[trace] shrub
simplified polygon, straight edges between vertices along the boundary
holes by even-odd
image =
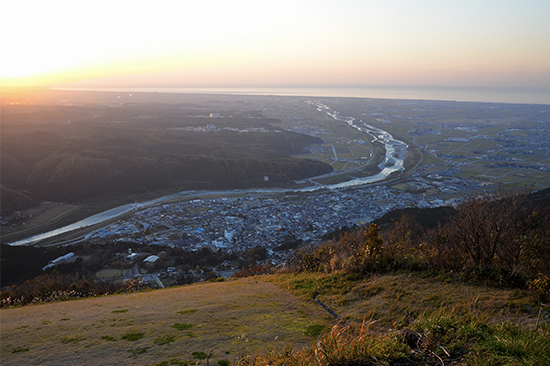
[[[10,352],[12,353],[16,353],[25,352],[29,351],[29,348],[18,347],[14,349]]]
[[[550,302],[550,277],[547,275],[540,275],[540,276],[530,281],[529,282],[529,288],[535,298],[542,302]]]
[[[369,324],[336,325],[328,332],[320,336],[314,347],[299,349],[287,349],[281,352],[273,352],[262,355],[250,355],[236,361],[236,365],[240,366],[257,365],[317,365],[321,366],[342,365],[368,365],[387,364],[408,354],[406,346],[402,344],[394,337],[378,337],[369,332]]]
[[[165,345],[175,341],[175,337],[173,336],[168,335],[166,336],[161,336],[157,337],[154,341],[155,344],[160,345]]]
[[[193,327],[194,325],[195,324],[185,323],[175,323],[175,324],[171,326],[171,327],[181,331],[189,329]]]
[[[509,323],[491,324],[482,315],[474,315],[467,309],[458,308],[451,312],[442,310],[431,315],[423,314],[407,328],[391,334],[376,335],[369,331],[369,323],[343,325],[339,323],[328,332],[321,335],[313,346],[300,349],[286,349],[280,352],[273,351],[262,355],[250,355],[236,361],[236,366],[261,365],[313,365],[324,366],[347,365],[440,365],[444,364],[493,365],[550,365],[550,337],[538,331],[524,328]]]
[[[312,246],[298,253],[294,270],[308,272],[338,272],[363,274],[380,273],[397,270],[424,271],[432,275],[443,274],[468,281],[508,287],[524,288],[528,284],[536,298],[542,301],[550,301],[549,286],[543,275],[550,272],[550,206],[538,206],[523,192],[498,192],[468,198],[451,212],[447,220],[438,220],[440,225],[425,232],[411,217],[403,216],[383,232],[375,223],[355,231],[347,231],[337,236],[337,241],[331,241]]]
[[[62,343],[66,344],[67,343],[74,343],[79,342],[86,339],[87,338],[73,337],[66,337],[62,339],[61,342]]]
[[[335,243],[327,243],[323,244],[309,252],[301,252],[298,254],[299,270],[310,272],[326,272],[343,271],[347,273],[369,273],[377,270],[382,267],[383,252],[383,240],[379,237],[380,227],[375,224],[371,224],[367,227],[364,227],[361,231],[357,231],[352,233],[346,233]]]
[[[369,330],[369,324],[365,322],[359,325],[352,325],[344,326],[338,325],[332,328],[330,332],[324,334],[318,341],[315,350],[315,354],[322,365],[348,365],[352,364],[361,365],[374,365],[379,363],[379,360],[392,361],[402,357],[406,350],[405,346],[400,343],[396,338],[374,336]]]
[[[199,359],[205,359],[209,356],[206,353],[201,351],[202,352],[193,352],[192,354],[194,358]]]
[[[488,271],[498,271],[512,273],[520,273],[524,279],[532,278],[535,273],[544,273],[550,269],[548,264],[550,244],[547,239],[550,233],[550,215],[548,207],[540,207],[528,200],[528,196],[522,192],[502,192],[498,193],[488,193],[482,196],[470,197],[457,207],[457,214],[445,224],[430,232],[425,239],[435,250],[433,260],[441,267],[454,270],[473,269],[481,274],[480,279],[485,278]],[[500,277],[497,273],[493,277]]]
[[[136,331],[132,331],[132,332],[127,333],[121,337],[122,339],[130,341],[136,341],[140,339],[144,336],[144,333]]]
[[[86,279],[78,279],[70,275],[61,275],[55,271],[51,273],[39,276],[25,282],[19,286],[12,286],[0,292],[0,307],[5,307],[47,302],[68,300],[70,299],[103,295],[114,293],[131,292],[144,288],[144,283],[140,280],[135,280],[130,283],[93,281]]]
[[[272,274],[273,272],[273,267],[269,265],[265,264],[253,264],[249,266],[241,268],[240,270],[234,272],[232,276],[233,277],[237,278],[253,276],[257,275],[261,275]]]
[[[311,337],[315,338],[317,337],[326,330],[326,326],[325,325],[317,324],[312,324],[307,326],[304,332],[305,335]]]

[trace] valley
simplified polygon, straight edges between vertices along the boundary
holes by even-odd
[[[540,105],[271,96],[136,94],[51,91],[32,101],[8,99],[12,104],[2,110],[2,363],[97,364],[187,365],[191,364],[248,365],[278,362],[330,364],[329,352],[353,352],[356,339],[372,345],[364,357],[392,364],[440,364],[521,358],[539,362],[547,345],[548,316],[540,302],[548,299],[547,257],[548,187],[550,180],[550,106]],[[492,255],[476,255],[459,235],[484,224],[490,238],[494,227],[507,227]],[[526,341],[511,357],[507,352],[508,343],[519,336]],[[495,244],[479,236],[480,253]]]

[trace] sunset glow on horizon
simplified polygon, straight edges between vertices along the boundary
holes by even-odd
[[[291,86],[295,85],[470,86],[517,88],[550,88],[550,1],[539,0],[513,1],[491,1],[487,0],[442,2],[434,0],[407,1],[403,0],[383,1],[249,1],[164,1],[141,3],[126,1],[107,2],[39,1],[21,1],[4,4],[5,15],[0,25],[3,38],[0,65],[0,86],[37,86],[74,88],[228,86],[259,85]]]

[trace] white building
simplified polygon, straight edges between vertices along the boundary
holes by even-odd
[[[151,255],[149,256],[143,260],[143,262],[148,263],[152,263],[156,262],[159,258],[159,257],[155,255]]]
[[[42,270],[45,270],[59,264],[66,263],[71,263],[75,261],[78,257],[75,253],[71,252],[63,256],[62,256],[50,261],[49,264],[43,267]]]
[[[220,238],[217,240],[212,241],[212,245],[214,248],[219,249],[226,248],[226,247],[225,243],[224,243],[222,238]]]
[[[235,230],[229,230],[231,231],[226,230],[225,229],[224,234],[225,239],[231,243],[233,243],[233,239],[235,232]]]

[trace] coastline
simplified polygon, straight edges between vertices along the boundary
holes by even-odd
[[[340,87],[336,86],[320,87],[281,87],[260,86],[256,87],[149,87],[145,88],[133,87],[100,88],[86,87],[62,87],[50,88],[54,90],[93,91],[118,92],[169,93],[194,94],[214,94],[247,95],[298,96],[309,97],[392,99],[406,100],[445,101],[484,103],[538,104],[550,104],[550,88],[528,88],[522,89],[500,88],[458,87],[380,87],[364,86]]]

